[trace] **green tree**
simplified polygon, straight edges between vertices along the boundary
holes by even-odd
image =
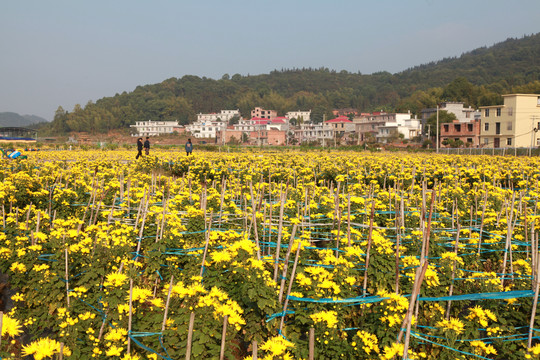
[[[53,133],[58,134],[64,134],[70,131],[70,128],[67,122],[68,120],[68,112],[64,110],[60,105],[56,110],[54,118],[52,122],[52,127]]]

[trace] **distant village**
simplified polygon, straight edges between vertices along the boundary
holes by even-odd
[[[504,103],[500,105],[481,107],[477,109],[466,107],[460,102],[443,102],[436,108],[422,109],[420,118],[410,113],[388,113],[384,112],[362,113],[355,109],[342,109],[334,110],[334,118],[325,120],[321,123],[311,122],[311,111],[290,111],[279,117],[276,111],[257,107],[251,111],[250,119],[244,119],[238,110],[222,110],[218,113],[198,114],[195,122],[184,127],[176,121],[142,121],[130,126],[136,130],[136,136],[155,136],[175,133],[184,134],[199,142],[212,143],[220,145],[230,144],[271,145],[316,145],[321,146],[356,145],[377,143],[409,146],[430,143],[435,146],[444,147],[467,147],[508,148],[540,146],[540,96],[536,94],[503,94]],[[437,136],[432,136],[436,132],[426,120],[443,110],[455,115],[456,119],[449,123],[440,124]]]

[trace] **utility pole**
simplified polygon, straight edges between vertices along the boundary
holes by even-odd
[[[439,153],[439,105],[437,104],[436,122],[437,129],[436,130],[436,152]]]
[[[537,115],[532,115],[531,117],[532,123],[531,138],[531,142],[529,152],[529,156],[533,155],[532,154],[532,150],[535,136],[536,132],[538,132],[539,128],[536,126],[535,128],[535,123],[537,119],[540,119],[540,117],[536,116]]]

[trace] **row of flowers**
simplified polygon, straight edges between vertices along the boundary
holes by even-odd
[[[37,152],[24,162],[4,162],[1,172],[0,197],[3,231],[0,237],[0,270],[9,276],[10,302],[3,319],[1,358],[31,355],[43,359],[61,351],[69,358],[185,358],[190,319],[194,316],[191,352],[194,358],[217,358],[221,350],[223,319],[227,318],[226,343],[228,359],[248,357],[256,340],[263,358],[308,358],[310,328],[315,328],[315,349],[317,358],[389,359],[403,355],[404,345],[396,341],[407,311],[426,232],[430,229],[428,264],[420,296],[438,298],[444,296],[532,289],[534,252],[530,246],[538,227],[538,161],[534,159],[501,158],[448,156],[372,155],[343,152],[274,154],[270,153],[235,154],[201,153],[189,158],[168,151],[136,161],[126,161],[134,155],[125,151]],[[498,300],[422,301],[414,312],[409,358],[450,359],[473,356],[511,358],[540,357],[540,346],[525,347],[533,298]],[[508,235],[512,241],[510,248],[504,243]],[[288,305],[282,323],[285,301]]]

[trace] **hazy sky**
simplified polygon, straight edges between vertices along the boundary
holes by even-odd
[[[395,73],[413,66],[452,56],[457,56],[481,46],[489,46],[506,39],[540,32],[540,0],[520,0],[513,2],[506,0],[290,0],[98,0],[89,1],[69,0],[2,0],[0,7],[0,112],[8,111],[41,116],[51,121],[58,106],[70,111],[78,103],[84,106],[88,101],[132,90],[139,85],[158,83],[168,78],[195,75],[219,79],[224,74],[263,74],[280,68],[323,67],[367,74],[383,70]]]

